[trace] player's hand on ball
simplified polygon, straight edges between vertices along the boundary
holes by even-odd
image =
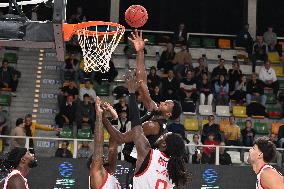
[[[128,37],[129,40],[133,43],[136,50],[138,52],[144,51],[145,43],[145,42],[149,41],[147,39],[143,39],[142,36],[142,29],[139,33],[136,28],[134,32],[131,32],[132,36],[132,38]]]

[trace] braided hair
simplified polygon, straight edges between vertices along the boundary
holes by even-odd
[[[167,167],[169,177],[176,186],[183,185],[184,185],[190,181],[190,174],[186,168],[186,164],[184,160],[185,150],[185,145],[183,140],[181,136],[178,134],[171,133],[170,135],[169,133],[165,139],[167,148],[165,152],[170,158]]]

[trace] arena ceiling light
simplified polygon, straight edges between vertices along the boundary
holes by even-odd
[[[44,3],[45,3],[49,0],[30,0],[28,1],[20,1],[18,2],[19,6],[26,5],[35,4]],[[9,5],[9,3],[0,3],[0,7],[8,7]],[[53,2],[54,0],[51,1]]]

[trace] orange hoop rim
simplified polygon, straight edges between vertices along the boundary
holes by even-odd
[[[96,21],[89,21],[87,22],[83,22],[76,24],[64,24],[63,31],[64,29],[64,38],[66,39],[70,39],[74,34],[79,35],[86,35],[84,34],[98,36],[107,35],[105,34],[111,35],[120,34],[125,32],[125,28],[123,25],[116,23],[112,22]],[[94,26],[111,26],[119,28],[117,31],[104,31],[106,32],[91,31],[84,28],[86,28]]]

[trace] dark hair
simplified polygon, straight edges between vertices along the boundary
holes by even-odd
[[[2,61],[2,65],[5,63],[9,63],[7,59],[3,59]]]
[[[193,137],[193,138],[196,137],[200,138],[198,134],[194,134]]]
[[[172,120],[176,120],[181,114],[182,113],[182,109],[180,103],[178,101],[174,100],[173,101],[174,105],[173,106],[170,119]]]
[[[65,140],[64,139],[63,143],[66,143],[67,148],[69,145],[69,141]]]
[[[165,152],[170,158],[168,162],[167,168],[169,176],[169,177],[176,186],[183,185],[190,181],[190,174],[186,168],[186,164],[184,160],[185,150],[185,146],[184,142],[182,138],[179,134],[171,133],[173,134],[168,134],[165,140],[167,148]]]
[[[19,124],[23,124],[24,121],[23,118],[18,118],[16,121],[16,126],[21,125]]]
[[[258,146],[258,148],[263,154],[263,160],[267,163],[271,162],[272,161],[273,161],[276,155],[276,149],[275,145],[269,138],[265,137],[261,137],[257,139],[254,143],[254,144]]]
[[[7,155],[7,157],[4,161],[4,164],[7,169],[11,169],[16,168],[19,166],[21,159],[27,152],[27,149],[26,148],[16,147],[10,151]]]
[[[83,96],[83,98],[88,97],[89,97],[91,96],[87,93],[86,92]]]
[[[27,118],[32,118],[32,115],[30,114],[26,114],[25,116],[25,120]]]

